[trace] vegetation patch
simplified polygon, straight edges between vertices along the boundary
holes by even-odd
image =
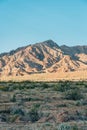
[[[86,130],[87,122],[87,86],[86,88],[87,82],[85,81],[73,81],[69,81],[49,82],[32,82],[28,81],[20,82],[14,82],[10,81],[8,82],[0,82],[0,124],[3,124],[3,122],[7,124],[11,123],[13,124],[17,123],[21,124],[29,124],[29,128],[28,126],[27,129],[38,129],[46,130],[44,129],[51,130]],[[76,124],[78,125],[74,125],[73,122]],[[81,125],[79,125],[80,123],[81,121]]]

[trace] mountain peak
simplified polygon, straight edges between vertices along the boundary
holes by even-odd
[[[56,43],[52,40],[50,39],[45,41],[43,41],[49,44],[50,43]]]
[[[0,55],[0,75],[3,76],[12,76],[27,75],[35,73],[58,72],[56,71],[61,72],[63,71],[67,72],[70,71],[83,70],[83,69],[87,70],[87,46],[83,46],[79,47],[78,46],[74,47],[70,47],[63,45],[65,46],[58,46],[58,44],[52,40],[47,40],[45,41],[31,45],[30,45],[23,47],[18,48],[15,50],[11,51],[8,53],[4,53]]]
[[[43,45],[45,45],[51,48],[55,48],[53,47],[58,48],[59,48],[59,47],[56,42],[52,41],[54,40],[49,39],[49,40],[44,41],[36,44],[40,45],[38,44]]]

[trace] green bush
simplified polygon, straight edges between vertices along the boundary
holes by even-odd
[[[14,94],[12,98],[9,100],[12,102],[16,102],[16,95]]]
[[[74,126],[69,125],[71,124],[62,123],[60,125],[59,123],[58,130],[78,130],[78,127],[76,125]]]
[[[71,89],[70,84],[70,82],[68,81],[64,81],[66,82],[58,82],[56,85],[55,83],[54,90],[62,92],[64,92]]]
[[[13,123],[15,122],[18,116],[19,115],[13,115],[9,117],[8,122]]]
[[[38,112],[40,111],[38,110],[40,106],[41,105],[35,104],[31,109],[28,114],[31,122],[35,122],[39,120],[41,115],[39,114],[42,114]]]
[[[63,123],[61,124],[59,124],[58,129],[59,130],[73,130],[71,126],[69,124]]]
[[[23,110],[20,108],[13,107],[12,109],[11,107],[11,111],[10,114],[15,115],[19,115],[24,116],[25,114],[24,110]]]
[[[67,90],[69,91],[65,92],[65,98],[69,100],[79,100],[83,98],[83,94],[82,96],[81,92],[79,88],[74,88],[76,89]]]
[[[5,91],[9,91],[9,87],[7,86],[0,86],[0,90]]]
[[[31,109],[28,114],[29,115],[29,119],[31,122],[35,122],[39,120],[40,116],[39,118],[39,114],[37,108],[35,108],[35,107]]]
[[[78,127],[76,125],[72,127],[72,130],[78,130]]]
[[[44,89],[51,87],[46,83],[41,83],[39,87],[43,88]]]

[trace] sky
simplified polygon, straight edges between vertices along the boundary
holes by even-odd
[[[51,39],[57,43],[58,45],[62,45],[64,44],[69,46],[80,45],[87,45],[87,0],[0,0],[0,53],[5,52],[7,52],[13,49],[15,49],[19,47],[24,46],[35,43],[40,42]]]

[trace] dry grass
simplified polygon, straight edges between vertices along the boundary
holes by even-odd
[[[86,119],[87,111],[87,100],[86,102],[87,96],[87,83],[86,81],[78,82],[62,82],[61,80],[61,83],[65,83],[64,84],[65,87],[66,83],[70,83],[67,85],[71,86],[69,85],[76,87],[81,90],[83,96],[81,100],[67,100],[65,97],[65,92],[59,91],[54,89],[55,84],[56,85],[59,85],[60,82],[52,82],[47,83],[37,82],[0,82],[0,85],[6,86],[13,87],[13,88],[10,92],[9,88],[7,91],[1,91],[1,97],[5,96],[3,97],[5,98],[0,98],[0,107],[1,115],[3,114],[3,110],[5,110],[5,114],[7,121],[8,119],[9,125],[7,122],[0,124],[0,130],[2,130],[1,128],[9,128],[9,129],[15,127],[16,130],[21,126],[21,129],[27,129],[27,127],[31,129],[32,130],[42,128],[39,130],[45,130],[43,129],[51,130],[55,130],[60,123],[63,122],[68,123],[72,125],[76,124],[82,130],[86,130],[87,122],[87,117]],[[19,112],[19,115],[15,115],[18,113],[12,113],[13,110],[21,108],[25,113],[25,117],[28,113],[28,111],[30,111],[35,104],[37,105],[39,112],[43,113],[39,120],[32,124],[32,123],[28,121],[21,122],[20,118],[16,118],[14,117],[21,116],[23,119],[23,117]],[[16,100],[16,102],[12,102],[11,99],[13,94],[15,94]],[[12,110],[10,114],[6,113],[6,109],[7,111],[8,109]],[[7,96],[8,98],[8,102],[6,102]],[[48,84],[48,87],[44,85]],[[16,86],[18,86],[18,88],[14,88]],[[25,124],[25,128],[23,124],[23,122]],[[31,88],[31,86],[33,86],[35,87]],[[30,86],[30,87],[27,88],[27,86]],[[70,88],[69,88],[69,89],[73,90]],[[20,88],[23,87],[22,89]],[[12,120],[12,124],[11,122]]]
[[[87,80],[87,71],[83,70],[85,71],[81,71],[67,72],[62,72],[50,73],[46,73],[34,74],[22,76],[6,76],[0,77],[0,80],[3,81],[10,81],[8,80],[17,81],[24,81],[28,80],[33,81],[52,81],[67,80],[78,80],[76,81],[83,80]]]

